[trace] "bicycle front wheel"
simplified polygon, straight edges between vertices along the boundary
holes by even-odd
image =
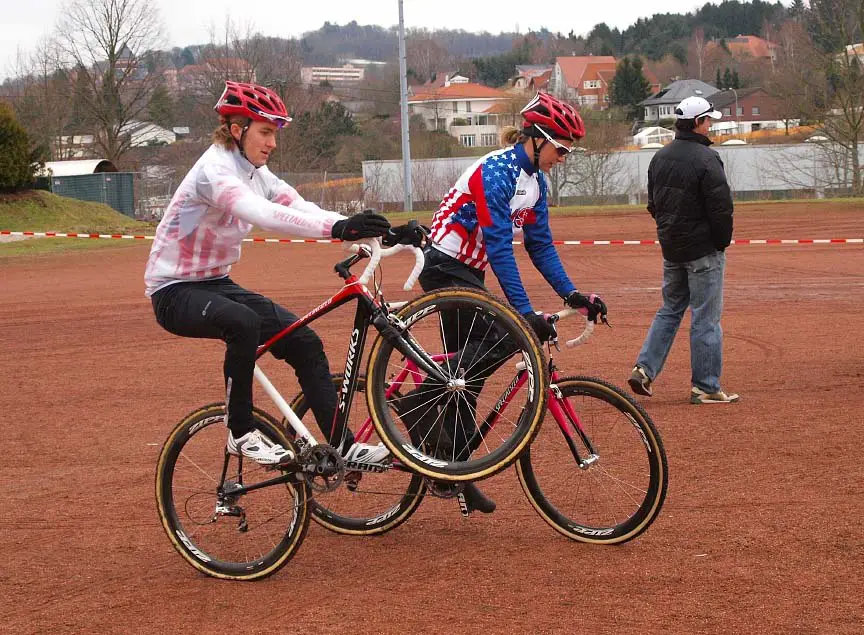
[[[226,450],[225,404],[219,403],[203,407],[186,416],[171,432],[160,453],[156,473],[156,495],[158,511],[163,527],[176,550],[194,568],[216,578],[240,580],[256,580],[272,575],[289,561],[304,539],[309,523],[308,484],[295,480],[264,486],[241,495],[232,495],[231,491],[239,486],[251,487],[279,478],[284,474],[279,468],[267,468],[249,459],[229,455]],[[256,407],[253,412],[254,426],[271,440],[293,450],[293,446],[280,429],[277,421]]]
[[[470,481],[488,477],[506,468],[527,447],[541,422],[546,402],[547,370],[542,348],[528,325],[513,309],[493,296],[475,289],[451,288],[424,294],[402,308],[397,314],[402,335],[401,352],[384,335],[377,338],[370,353],[367,375],[367,401],[378,435],[399,461],[423,475],[446,481]],[[440,371],[427,364],[428,374],[422,370],[421,359],[430,360]]]
[[[618,388],[602,380],[588,377],[567,377],[553,385],[549,404],[550,420],[517,463],[517,473],[523,489],[534,508],[547,523],[568,538],[585,543],[614,544],[629,541],[643,533],[658,516],[665,498],[668,478],[666,457],[660,436],[646,411]],[[582,464],[577,462],[568,440],[572,442]]]

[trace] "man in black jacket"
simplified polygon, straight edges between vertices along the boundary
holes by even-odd
[[[628,382],[634,392],[647,396],[652,395],[652,383],[663,367],[687,307],[692,309],[690,336],[691,360],[691,404],[730,403],[740,400],[738,394],[725,394],[720,385],[722,362],[722,331],[720,325],[722,310],[725,251],[731,241],[733,225],[733,204],[723,165],[718,153],[708,147],[711,143],[707,136],[711,121],[722,116],[708,101],[700,97],[688,97],[676,107],[676,138],[672,143],[657,152],[650,163],[648,174],[648,209],[655,221],[664,259],[663,302],[652,323]]]

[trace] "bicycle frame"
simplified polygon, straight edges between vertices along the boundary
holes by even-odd
[[[597,455],[572,404],[563,396],[557,386],[560,375],[558,370],[550,359],[550,382],[547,409],[557,423],[579,467],[584,469],[597,459]],[[517,374],[499,398],[494,408],[485,418],[472,439],[469,448],[473,451],[482,439],[496,424],[514,397],[527,381],[526,372],[517,365]],[[406,360],[406,366],[391,382],[386,394],[388,399],[398,391],[409,377],[418,385],[423,380],[418,368],[411,360]],[[367,442],[374,429],[370,416],[367,418],[355,436],[358,442]],[[589,456],[585,459],[581,458],[574,436],[574,431],[589,452]],[[437,354],[432,356],[432,360],[439,363],[454,355]],[[395,463],[394,468],[400,467]]]
[[[358,253],[337,264],[334,269],[345,281],[343,288],[336,294],[272,337],[257,349],[256,360],[270,350],[274,344],[303,327],[354,299],[358,302],[349,343],[343,382],[338,397],[336,414],[330,432],[347,425],[359,375],[358,366],[363,354],[370,324],[374,326],[396,348],[403,353],[416,371],[422,370],[441,379],[445,379],[432,357],[392,328],[389,309],[354,275],[349,272],[350,267],[366,256]],[[300,420],[257,363],[254,369],[254,376],[296,433],[296,439],[302,447],[311,447],[319,444],[314,435]]]

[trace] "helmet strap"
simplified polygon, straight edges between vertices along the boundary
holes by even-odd
[[[548,143],[546,139],[543,140],[538,147],[537,142],[537,138],[532,136],[531,140],[534,153],[534,166],[535,172],[540,172],[539,162],[540,154],[544,146]]]
[[[251,125],[251,119],[247,119],[247,123],[243,126],[240,138],[239,140],[232,136],[234,140],[239,152],[243,158],[250,162],[245,152],[244,145],[245,136]]]

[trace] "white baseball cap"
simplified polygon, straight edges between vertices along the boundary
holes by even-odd
[[[678,104],[675,109],[675,113],[678,119],[694,119],[706,116],[713,119],[721,119],[722,113],[714,109],[713,104],[701,97],[693,96],[685,99]]]

